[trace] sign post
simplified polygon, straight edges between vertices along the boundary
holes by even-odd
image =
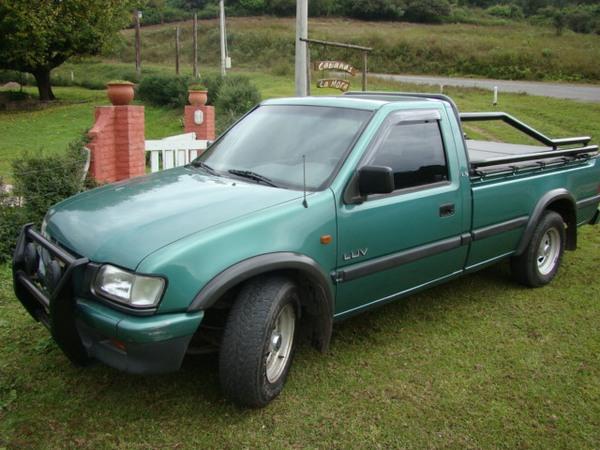
[[[343,48],[362,51],[363,55],[362,86],[363,91],[367,91],[368,55],[373,49],[369,47],[359,46],[358,45],[327,41],[299,37],[298,40],[307,44],[313,44]],[[342,61],[319,61],[315,63],[315,70],[345,72],[353,76],[359,71],[350,64]],[[345,92],[349,89],[350,85],[349,81],[341,79],[328,79],[322,79],[317,81],[317,88],[334,88],[339,89]],[[296,80],[298,80],[298,65],[296,65]],[[298,81],[296,85],[298,89]],[[298,53],[295,54],[298,58]]]

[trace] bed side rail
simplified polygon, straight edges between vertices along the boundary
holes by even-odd
[[[598,145],[590,145],[582,147],[549,151],[533,153],[529,153],[521,155],[515,155],[504,157],[494,158],[478,162],[471,162],[471,168],[476,169],[486,167],[522,162],[559,157],[588,158],[598,154]]]
[[[545,145],[556,149],[561,146],[574,145],[580,145],[587,146],[591,139],[591,136],[585,136],[566,138],[552,139],[521,121],[506,113],[502,112],[469,112],[467,113],[460,113],[459,115],[462,122],[487,121],[502,121],[527,135]]]

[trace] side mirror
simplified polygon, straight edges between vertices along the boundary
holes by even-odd
[[[384,194],[392,192],[394,189],[394,177],[392,169],[390,167],[380,166],[363,166],[358,173],[358,182],[360,195],[365,196],[371,194]]]

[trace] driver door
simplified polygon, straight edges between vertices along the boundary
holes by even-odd
[[[429,284],[461,272],[467,255],[468,245],[464,245],[461,235],[469,226],[463,206],[458,159],[453,139],[444,140],[444,136],[453,136],[444,112],[436,110],[390,113],[359,166],[386,166],[392,168],[394,175],[394,191],[388,194],[370,195],[360,203],[345,203],[339,208],[338,223],[338,255],[336,316],[347,315],[369,306],[385,302]]]

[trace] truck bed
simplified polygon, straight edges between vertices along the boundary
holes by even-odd
[[[507,168],[518,168],[527,167],[541,163],[549,163],[561,161],[563,157],[556,157],[550,153],[554,150],[550,147],[534,145],[512,144],[488,141],[474,140],[466,140],[466,143],[470,162],[475,164],[484,163],[497,158],[507,157],[548,152],[548,158],[536,159],[536,162],[528,161],[513,162],[506,164],[499,164],[491,167],[500,170]]]

